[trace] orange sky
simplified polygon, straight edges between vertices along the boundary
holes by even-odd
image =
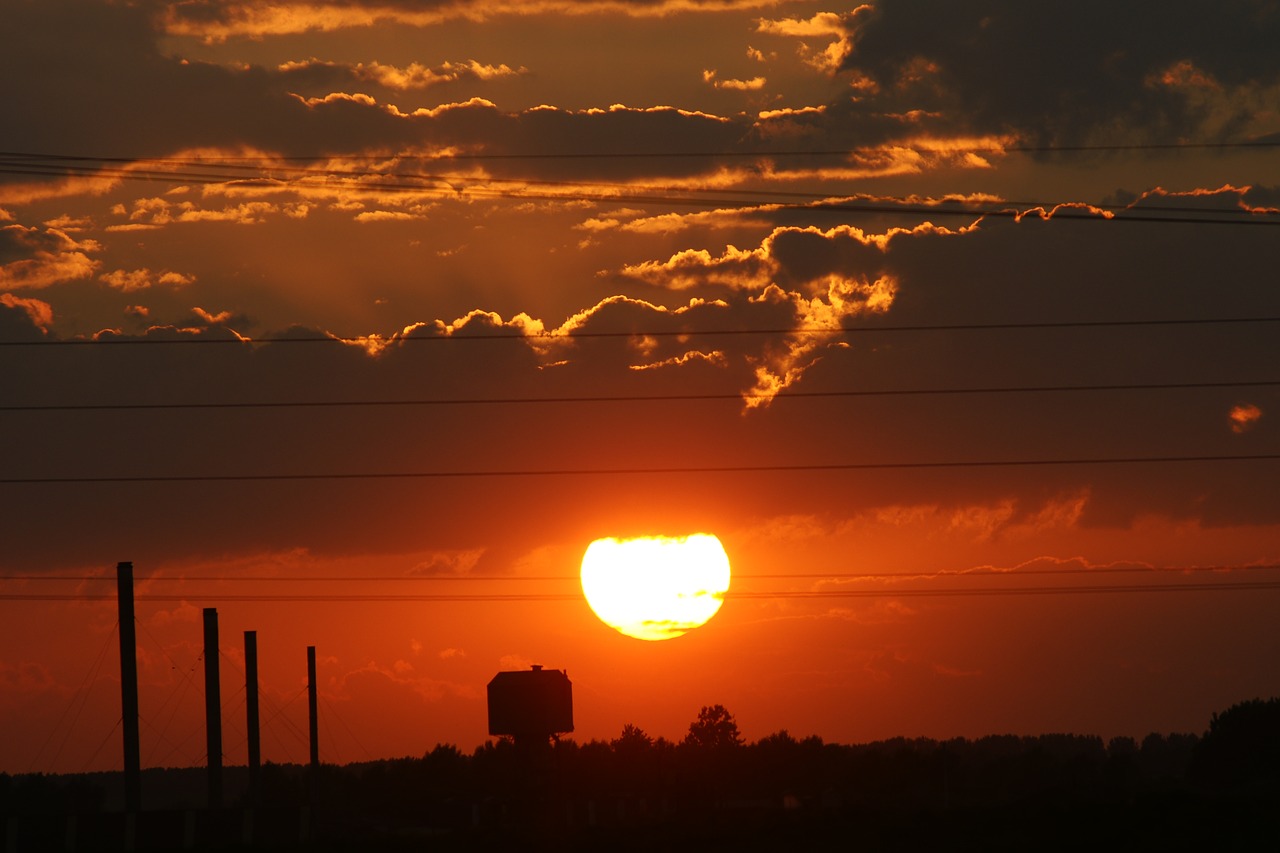
[[[520,2],[198,3],[17,0],[0,18],[0,352],[0,576],[0,731],[0,772],[120,767],[113,569],[119,559],[136,565],[144,765],[199,765],[204,750],[200,610],[219,609],[228,763],[244,762],[242,631],[259,632],[266,758],[305,759],[305,646],[317,645],[325,761],[421,754],[442,741],[470,750],[485,740],[484,686],[496,671],[538,663],[570,672],[579,740],[616,737],[626,723],[678,740],[704,704],[725,704],[750,740],[781,730],[833,740],[1065,731],[1105,735],[1203,730],[1213,710],[1280,691],[1280,641],[1273,629],[1280,535],[1278,347],[1280,19],[1270,4],[1162,4],[1159,15],[1104,3]],[[575,580],[583,551],[597,537],[714,532],[726,547],[735,577],[723,608],[705,627],[653,644],[623,636],[593,617]]]

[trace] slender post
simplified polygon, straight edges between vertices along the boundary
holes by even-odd
[[[310,746],[310,765],[313,769],[319,767],[318,715],[316,677],[316,651],[314,646],[307,646],[307,652]]]
[[[141,809],[139,714],[135,616],[133,590],[133,566],[131,562],[118,562],[117,567],[117,582],[121,683],[125,792],[125,812],[136,813]]]
[[[249,802],[252,806],[257,804],[260,796],[260,737],[258,668],[256,631],[244,631],[246,687],[246,704],[248,748]]]
[[[222,738],[220,712],[220,694],[218,625],[216,608],[205,608],[203,612],[204,620],[204,644],[208,785],[208,805],[210,809],[222,808]]]

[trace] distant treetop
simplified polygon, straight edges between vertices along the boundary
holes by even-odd
[[[734,717],[723,705],[717,704],[710,706],[703,706],[699,712],[697,718],[690,726],[688,733],[683,743],[696,748],[713,749],[742,746],[743,740]]]

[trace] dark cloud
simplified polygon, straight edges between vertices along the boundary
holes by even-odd
[[[1030,144],[1131,143],[1231,139],[1257,132],[1252,121],[1275,107],[1280,81],[1280,61],[1273,47],[1280,39],[1280,12],[1270,2],[1234,2],[1207,10],[1203,4],[1183,0],[1152,6],[1091,1],[1079,3],[1028,4],[1007,0],[985,0],[965,4],[882,1],[860,20],[843,70],[875,81],[877,91],[849,111],[855,113],[921,110],[940,116],[934,126],[955,132],[1014,133]]]
[[[48,305],[40,301],[21,298],[5,293],[0,293],[0,340],[18,342],[42,340],[45,336],[46,324],[41,322],[43,314],[48,312]]]

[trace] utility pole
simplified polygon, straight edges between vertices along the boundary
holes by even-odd
[[[316,651],[314,646],[307,646],[307,653],[310,745],[310,766],[314,772],[319,766],[318,712],[316,678]]]
[[[220,688],[218,626],[216,608],[204,608],[203,613],[207,747],[208,775],[208,805],[210,809],[221,809],[223,802],[222,777],[222,738],[220,712]]]
[[[244,631],[245,655],[247,735],[248,743],[249,803],[256,806],[260,797],[260,748],[259,691],[256,631]]]
[[[141,809],[139,714],[135,616],[133,588],[133,566],[131,562],[118,562],[117,567],[117,586],[120,657],[125,793],[125,812],[136,813]]]

